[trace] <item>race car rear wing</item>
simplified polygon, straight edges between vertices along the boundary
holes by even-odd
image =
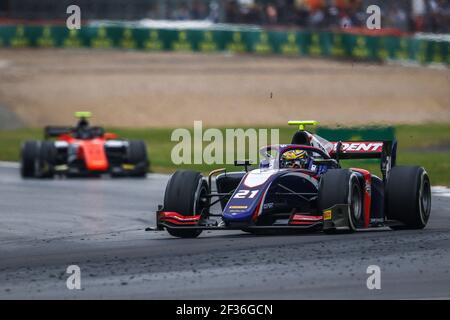
[[[333,149],[330,153],[330,156],[338,161],[342,159],[380,159],[380,169],[385,180],[391,167],[395,166],[396,160],[397,143],[396,139],[391,141],[347,141],[331,142],[333,145]]]
[[[52,137],[57,137],[63,134],[69,134],[72,132],[73,128],[69,127],[57,126],[46,126],[44,129],[44,137],[46,140]]]

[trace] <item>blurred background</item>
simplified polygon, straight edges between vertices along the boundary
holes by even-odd
[[[4,21],[15,20],[37,21],[42,20],[66,20],[65,9],[71,4],[79,5],[83,10],[83,19],[106,20],[137,20],[141,19],[196,20],[208,20],[212,22],[250,24],[278,27],[290,26],[295,27],[325,28],[348,27],[364,27],[367,16],[365,9],[370,5],[378,5],[382,10],[382,23],[385,28],[395,28],[403,31],[444,33],[449,32],[450,20],[450,2],[446,0],[399,0],[393,1],[371,0],[126,0],[41,0],[37,1],[29,0],[2,0],[0,4],[0,16]]]
[[[346,126],[393,126],[400,140],[400,161],[425,165],[431,168],[432,178],[444,184],[450,184],[450,152],[450,0],[401,0],[393,1],[365,0],[26,0],[0,0],[0,160],[17,160],[20,142],[25,139],[41,137],[43,125],[72,125],[74,111],[89,110],[94,114],[93,123],[117,130],[128,137],[145,138],[149,145],[154,171],[171,171],[170,153],[173,143],[169,141],[172,130],[179,127],[192,128],[194,120],[202,120],[204,127],[237,127],[282,128],[282,138],[286,140],[293,131],[285,127],[289,119],[314,119],[331,128]],[[66,8],[73,3],[81,7],[81,30],[68,30],[65,25],[67,17]],[[367,7],[373,4],[381,7],[381,30],[366,29]]]

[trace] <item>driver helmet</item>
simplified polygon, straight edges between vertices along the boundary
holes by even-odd
[[[281,157],[281,168],[303,168],[303,169],[307,167],[308,157],[307,151],[298,149],[293,149],[295,150],[290,150],[285,152]]]
[[[78,121],[77,128],[78,129],[85,129],[89,127],[89,123],[87,119],[86,118],[82,118]]]
[[[83,140],[92,138],[91,137],[91,133],[88,120],[87,119],[83,117],[84,118],[80,118],[75,129],[75,136],[77,139],[81,139]]]

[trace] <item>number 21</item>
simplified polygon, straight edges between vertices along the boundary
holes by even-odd
[[[253,191],[247,190],[240,190],[235,194],[234,198],[244,199],[247,198],[251,199],[255,197],[259,191],[260,190],[251,190]]]

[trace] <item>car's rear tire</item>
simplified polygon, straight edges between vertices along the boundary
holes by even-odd
[[[353,232],[364,225],[363,202],[361,187],[356,174],[347,169],[330,169],[320,178],[319,191],[317,205],[320,213],[336,205],[345,204],[350,204],[349,217],[349,232]],[[325,229],[324,233],[335,233],[337,229]]]
[[[21,176],[24,178],[31,178],[35,177],[39,151],[39,145],[40,145],[38,141],[26,141],[22,144],[20,157],[21,159]]]
[[[208,189],[207,184],[199,172],[191,171],[177,171],[171,177],[166,187],[164,199],[164,211],[171,212],[176,212],[184,216],[191,216],[199,214],[205,214],[209,209],[209,198],[205,198]],[[193,238],[197,237],[201,234],[202,230],[198,229],[188,229],[184,230],[167,228],[167,231],[173,236],[183,238]]]
[[[404,225],[400,226],[392,226],[391,229],[423,229],[426,225],[429,219],[431,211],[431,186],[429,177],[424,168],[415,166],[396,166],[391,169],[388,178],[386,188],[386,213],[388,219],[400,221]]]
[[[130,173],[130,176],[139,177],[145,177],[147,173],[149,167],[149,163],[147,150],[145,142],[140,140],[130,140],[127,152],[128,163],[135,165],[135,169]]]

